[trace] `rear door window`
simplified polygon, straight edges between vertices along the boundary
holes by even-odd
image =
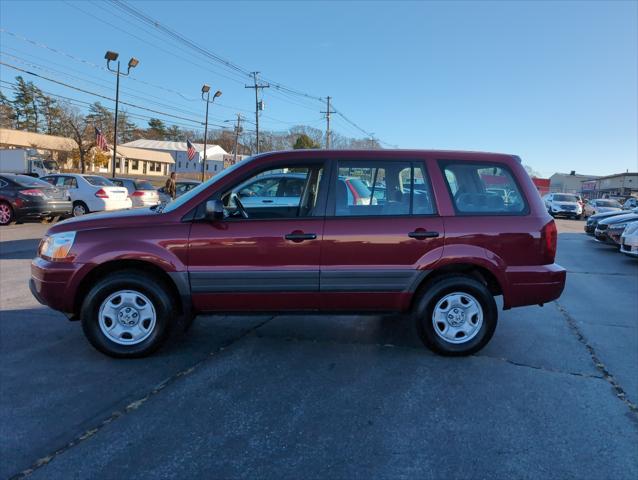
[[[441,163],[445,179],[457,213],[462,214],[519,215],[528,213],[528,206],[517,183],[508,168],[502,165],[492,165],[473,162],[461,162],[447,161]]]
[[[405,161],[354,161],[338,161],[337,174],[334,191],[335,216],[399,216],[417,214],[434,214],[435,210],[430,188],[421,163]]]

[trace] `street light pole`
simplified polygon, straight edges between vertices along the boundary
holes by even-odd
[[[112,178],[115,178],[116,162],[117,138],[118,115],[119,99],[119,91],[120,75],[129,76],[131,68],[135,68],[139,64],[139,60],[132,56],[130,60],[129,59],[127,71],[126,73],[121,73],[120,68],[120,62],[118,59],[119,55],[117,52],[107,51],[104,58],[107,60],[107,68],[116,74],[116,94],[115,105],[114,128],[113,148],[112,165]],[[110,66],[110,61],[117,61],[117,69],[113,70]],[[122,169],[121,165],[119,169]]]
[[[209,104],[214,103],[215,99],[223,94],[220,90],[216,91],[211,102],[210,97],[210,85],[204,84],[201,89],[202,93],[202,98],[206,103],[205,125],[204,142],[204,151],[202,165],[202,183],[205,179],[205,168],[207,157],[207,136],[208,120]],[[204,98],[204,94],[206,94],[206,98]]]
[[[115,116],[114,114],[114,132],[113,145],[112,168],[112,178],[115,178],[116,162],[117,136],[118,117],[119,95],[120,71],[120,62],[118,59],[117,63],[116,84]]]

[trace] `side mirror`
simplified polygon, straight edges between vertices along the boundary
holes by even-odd
[[[218,221],[224,219],[224,210],[222,202],[219,200],[208,200],[205,205],[205,216],[206,220],[213,222],[214,221]]]

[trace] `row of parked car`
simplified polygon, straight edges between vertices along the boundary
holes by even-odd
[[[157,189],[149,182],[145,180],[122,178],[108,179],[98,175],[66,173],[49,175],[39,178],[23,175],[4,173],[0,175],[0,225],[7,225],[17,221],[34,220],[51,221],[72,216],[79,216],[94,212],[154,206],[168,202],[171,198],[165,193],[163,188]],[[201,182],[186,180],[177,182],[177,194],[180,195],[193,188]]]
[[[638,207],[638,199],[631,197],[622,200],[623,204],[618,200],[613,198],[593,199],[583,199],[580,195],[576,194],[558,193],[552,193],[542,196],[549,214],[555,217],[561,216],[576,219],[586,218],[600,213],[613,212],[618,212]]]
[[[586,233],[592,236],[599,242],[608,244],[618,248],[620,252],[638,258],[638,207],[628,210],[614,210],[596,214],[589,217],[584,228]]]

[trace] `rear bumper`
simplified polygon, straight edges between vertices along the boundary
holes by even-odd
[[[29,282],[29,287],[34,297],[42,304],[59,311],[72,314],[74,305],[73,304],[74,295],[69,290],[73,278],[81,265],[71,263],[57,262],[50,262],[38,257],[32,261],[31,268],[31,278]]]
[[[532,266],[509,267],[505,273],[507,281],[507,288],[504,292],[504,309],[522,306],[543,304],[554,300],[560,297],[564,289],[566,278],[566,270],[559,265],[555,264]]]
[[[111,200],[104,202],[104,210],[106,211],[126,209],[132,208],[132,204],[131,199],[127,198],[128,199],[115,201],[116,200]]]
[[[42,218],[58,216],[67,216],[71,214],[72,208],[72,202],[64,201],[62,202],[57,202],[43,203],[38,205],[21,208],[16,211],[16,217],[20,219],[37,218]]]

